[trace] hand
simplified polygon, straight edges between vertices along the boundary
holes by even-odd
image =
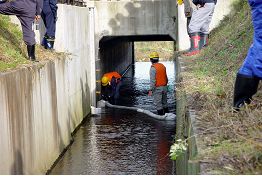
[[[148,96],[152,96],[152,92],[151,89],[148,93]]]
[[[40,15],[36,15],[35,18],[36,22],[37,21],[42,17]]]

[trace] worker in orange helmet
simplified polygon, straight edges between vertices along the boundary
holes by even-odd
[[[114,71],[114,72],[105,73],[102,78],[101,81],[102,86],[101,90],[101,94],[102,98],[103,99],[110,102],[112,104],[117,104],[117,100],[119,97],[119,92],[121,84],[121,80],[122,76],[117,72]]]
[[[166,113],[168,113],[167,94],[167,86],[168,80],[166,72],[166,67],[161,63],[159,63],[159,54],[156,52],[152,52],[150,55],[150,60],[152,64],[150,70],[150,85],[149,96],[153,95],[153,100],[155,105],[156,105],[158,115],[163,115]]]

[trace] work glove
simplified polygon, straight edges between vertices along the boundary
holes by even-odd
[[[183,0],[177,0],[178,5],[182,5],[183,4]]]

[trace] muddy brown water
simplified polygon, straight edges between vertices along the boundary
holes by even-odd
[[[74,141],[68,150],[52,170],[50,174],[65,174],[108,175],[106,174],[117,175],[164,175],[175,174],[175,169],[173,163],[168,155],[170,146],[174,140],[175,130],[175,121],[159,121],[140,113],[134,111],[110,109],[107,108],[102,110],[101,115],[88,117],[86,121],[82,125],[74,137]],[[121,97],[117,104],[129,106],[134,106],[150,110],[155,112],[152,103],[152,98],[147,96],[147,91],[149,87],[149,73],[150,63],[146,62],[138,62],[135,66],[135,72],[134,76],[126,77],[123,82],[120,93]],[[174,64],[171,62],[164,62],[167,68],[169,80],[170,90],[168,94],[169,109],[174,112],[175,105],[173,92],[174,78]]]

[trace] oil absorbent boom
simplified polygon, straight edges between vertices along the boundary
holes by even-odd
[[[146,114],[147,115],[156,119],[160,120],[171,121],[175,120],[176,115],[172,113],[165,113],[167,114],[160,116],[162,115],[159,115],[155,114],[148,110],[145,110],[140,108],[134,107],[130,107],[117,105],[113,105],[106,101],[102,100],[101,99],[98,103],[98,108],[102,108],[106,107],[106,106],[111,108],[122,109],[131,110]]]

